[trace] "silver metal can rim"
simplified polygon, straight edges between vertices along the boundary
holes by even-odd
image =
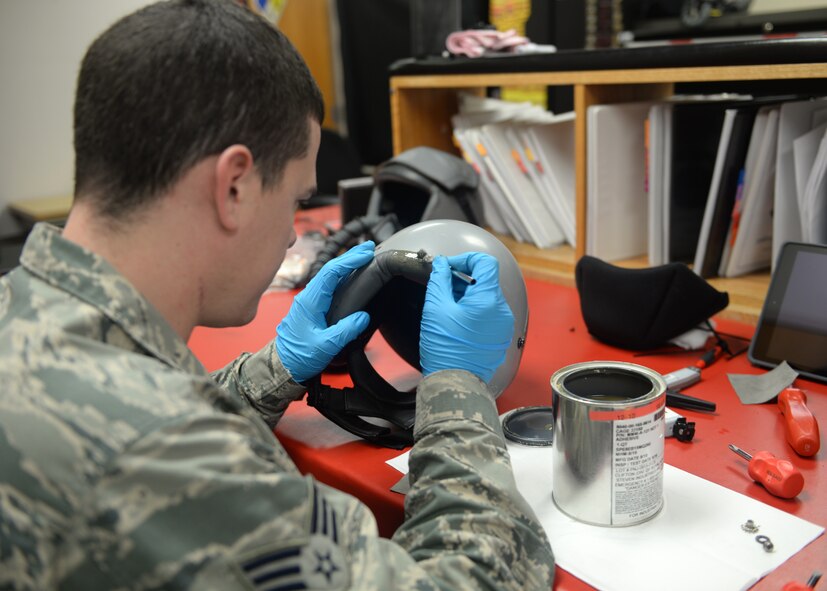
[[[631,406],[641,406],[653,401],[664,395],[666,390],[666,384],[661,374],[647,367],[634,363],[618,361],[603,361],[599,360],[572,364],[559,369],[550,377],[550,384],[552,391],[568,399],[591,406],[614,408],[627,408]],[[575,373],[590,369],[599,370],[613,369],[625,371],[640,375],[648,379],[652,384],[652,389],[645,395],[616,402],[586,398],[573,393],[564,386],[565,379]]]

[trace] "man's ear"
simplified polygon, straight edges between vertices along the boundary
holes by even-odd
[[[246,203],[251,183],[261,182],[256,173],[253,156],[250,150],[244,145],[236,144],[230,146],[220,153],[215,165],[215,178],[213,200],[218,221],[221,226],[229,231],[237,231],[242,219],[242,210]]]

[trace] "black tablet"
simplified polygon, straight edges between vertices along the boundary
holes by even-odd
[[[748,357],[751,362],[758,366],[771,368],[786,360],[801,376],[827,383],[827,246],[797,243],[786,243],[782,248],[770,284],[760,319],[749,349]]]

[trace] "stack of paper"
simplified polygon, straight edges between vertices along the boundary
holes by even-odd
[[[771,267],[785,241],[827,243],[827,185],[824,180],[827,167],[827,98],[815,100],[764,100],[765,106],[760,106],[760,102],[728,111],[719,146],[715,172],[709,193],[702,232],[695,258],[695,269],[703,278],[715,275],[733,277]],[[727,220],[726,238],[722,249],[716,242],[723,218]],[[749,132],[744,156],[744,140]]]
[[[769,268],[785,241],[827,243],[827,98],[803,100],[799,97],[759,97],[724,95],[675,96],[665,101],[593,105],[587,111],[585,252],[609,262],[647,255],[650,266],[677,261],[692,263],[698,275],[733,277]],[[455,142],[480,175],[480,189],[486,221],[494,230],[543,248],[576,243],[574,114],[554,115],[535,105],[464,95],[453,122]]]
[[[575,246],[576,208],[575,202],[574,121],[574,112],[557,116],[554,121],[527,126],[522,129],[527,145],[536,158],[535,166],[530,168],[535,174],[538,184],[545,187],[545,195],[549,196],[557,219],[568,243]]]
[[[553,502],[552,448],[532,448],[509,443],[508,447],[518,488],[534,510],[548,534],[558,565],[595,588],[607,591],[632,589],[639,591],[718,589],[746,589],[794,555],[825,531],[822,527],[666,464],[663,479],[664,507],[653,519],[631,527],[601,527],[581,523],[562,513]],[[767,552],[740,526],[751,518],[777,542],[773,552]]]
[[[466,160],[474,166],[480,176],[480,191],[487,225],[498,232],[508,234],[520,241],[531,243],[541,248],[553,247],[564,242],[575,244],[574,129],[574,113],[556,116],[530,103],[516,103],[463,95],[460,104],[460,113],[452,118],[455,142]]]

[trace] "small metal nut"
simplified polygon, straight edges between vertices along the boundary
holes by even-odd
[[[756,524],[750,519],[740,526],[742,530],[748,533],[755,533],[759,531],[760,527]]]
[[[770,538],[764,535],[759,535],[755,537],[756,542],[761,543],[765,552],[773,552],[774,546]]]

